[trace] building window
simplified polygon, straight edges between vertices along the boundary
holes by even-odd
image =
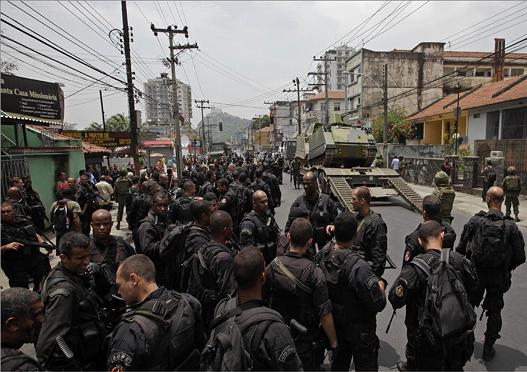
[[[486,116],[487,117],[486,126],[486,139],[498,139],[499,127],[499,118],[500,112],[498,111],[491,111],[493,112],[488,112]]]
[[[334,110],[335,112],[340,111],[340,103],[334,103]]]
[[[489,68],[477,68],[476,71],[475,76],[480,77],[491,77],[491,69]]]
[[[527,107],[503,110],[502,125],[502,139],[522,139],[527,138]]]
[[[524,69],[522,68],[511,68],[511,76],[518,76],[523,75],[524,71]]]
[[[473,118],[480,118],[480,113],[477,113],[473,115]]]
[[[422,140],[424,137],[424,123],[416,123],[413,125],[414,129],[414,138],[418,140]]]

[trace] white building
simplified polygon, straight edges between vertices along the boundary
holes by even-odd
[[[172,107],[172,92],[171,81],[167,73],[162,73],[159,78],[147,80],[144,85],[144,96],[146,119],[147,126],[160,128],[172,126],[173,122],[171,109]],[[179,112],[184,119],[185,124],[189,123],[192,116],[192,104],[191,87],[177,79],[177,96]]]
[[[327,62],[328,72],[328,90],[345,90],[346,76],[341,73],[346,70],[346,60],[356,51],[352,48],[347,46],[340,46],[333,49],[326,51],[324,55],[325,59],[335,59]],[[320,62],[317,66],[317,73],[324,73],[324,62]],[[318,84],[324,84],[324,75],[318,75]],[[324,89],[323,85],[318,89],[322,90]]]

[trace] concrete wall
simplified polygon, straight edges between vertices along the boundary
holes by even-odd
[[[415,145],[393,144],[389,143],[391,144],[387,144],[388,148],[388,155],[391,160],[395,155],[407,157],[412,158],[422,157],[427,158],[439,158],[443,159],[444,153],[442,145]],[[383,149],[384,145],[380,142],[377,146],[377,152],[380,154],[384,154]]]

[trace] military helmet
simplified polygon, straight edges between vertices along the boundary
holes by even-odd
[[[125,169],[121,169],[119,172],[119,176],[121,177],[125,177],[127,174],[127,170]]]
[[[438,171],[435,175],[434,177],[434,181],[437,186],[444,186],[448,185],[448,176],[446,172],[442,171]]]
[[[509,166],[507,169],[508,174],[512,175],[516,174],[516,168],[513,166]]]

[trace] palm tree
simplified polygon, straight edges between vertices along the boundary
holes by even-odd
[[[106,120],[106,131],[113,131],[122,132],[130,130],[130,125],[128,117],[124,116],[124,114],[115,114]],[[96,131],[104,131],[104,126],[96,122],[92,122],[87,128],[87,130]]]
[[[92,122],[86,129],[90,131],[102,131],[103,129],[103,125],[96,122]]]

